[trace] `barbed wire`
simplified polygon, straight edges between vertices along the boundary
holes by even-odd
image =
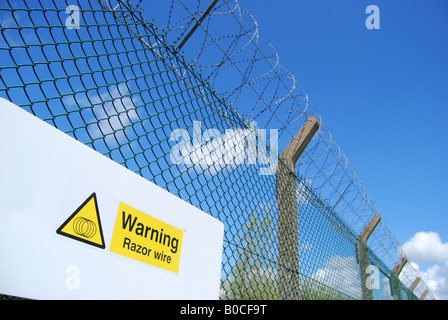
[[[186,55],[194,66],[200,69],[204,78],[245,118],[256,121],[260,128],[279,128],[279,137],[285,139],[279,143],[284,146],[289,142],[306,119],[311,116],[317,116],[321,125],[319,130],[297,164],[297,173],[316,191],[329,207],[346,221],[355,233],[359,234],[367,224],[379,211],[368,194],[354,168],[333,138],[316,109],[310,102],[307,94],[296,78],[281,66],[279,55],[271,44],[260,36],[258,23],[254,16],[240,6],[238,0],[222,0],[211,12],[195,33],[195,39],[190,41]],[[192,25],[201,15],[208,4],[203,1],[171,0],[166,11],[169,18],[155,25],[168,40],[178,43]],[[393,234],[382,219],[369,241],[369,246],[391,270],[405,254]],[[408,287],[415,278],[422,276],[409,262],[399,276]],[[422,280],[415,291],[421,295],[428,287]],[[434,298],[430,292],[427,297]]]

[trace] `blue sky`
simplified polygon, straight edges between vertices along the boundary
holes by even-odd
[[[402,245],[419,232],[434,232],[439,233],[443,248],[448,247],[448,210],[446,204],[448,197],[448,124],[448,19],[448,2],[441,0],[418,1],[346,0],[334,1],[322,0],[276,1],[258,0],[239,0],[240,6],[250,12],[258,20],[260,34],[275,47],[280,57],[280,62],[307,91],[310,102],[316,107],[336,141],[355,168],[370,196],[376,204],[387,225]],[[365,27],[366,7],[372,4],[380,8],[380,30],[369,30]],[[446,261],[418,261],[421,271]]]
[[[434,231],[439,233],[444,241],[448,241],[448,209],[443,205],[448,194],[448,145],[445,141],[448,136],[448,89],[448,58],[448,22],[445,18],[448,11],[448,3],[444,0],[417,1],[413,0],[373,1],[357,0],[279,0],[274,2],[267,0],[238,0],[239,6],[254,16],[258,23],[259,35],[273,45],[280,57],[280,63],[304,87],[310,101],[319,112],[325,125],[331,132],[333,137],[355,168],[370,196],[401,244],[407,241],[418,231]],[[144,15],[150,20],[155,18],[156,26],[165,26],[168,19],[166,8],[159,8],[160,4],[150,2],[143,3]],[[380,30],[368,30],[364,24],[369,15],[365,13],[367,6],[374,4],[380,9]],[[194,35],[182,49],[187,57],[195,55]],[[233,30],[231,25],[219,24],[223,34],[231,34]],[[179,34],[167,40],[173,42]],[[171,20],[176,20],[176,9]],[[207,2],[200,5],[205,9]]]
[[[448,241],[448,210],[445,204],[448,194],[448,143],[448,108],[448,22],[445,18],[448,7],[446,1],[375,1],[380,9],[381,24],[379,30],[368,30],[365,26],[365,8],[374,1],[292,1],[278,0],[273,7],[271,1],[243,1],[239,4],[252,13],[259,23],[260,35],[269,41],[278,51],[281,63],[303,86],[307,92],[310,100],[322,116],[323,121],[333,134],[335,139],[355,167],[367,190],[401,243],[407,240],[417,231],[437,231]]]
[[[356,170],[366,190],[376,205],[386,224],[402,246],[406,243],[407,254],[423,274],[436,297],[448,299],[448,210],[445,205],[448,194],[448,143],[448,109],[448,19],[448,2],[441,0],[418,1],[414,0],[373,1],[357,0],[276,0],[238,0],[239,6],[254,16],[258,23],[259,36],[270,42],[280,56],[280,63],[304,87],[310,101],[321,115],[323,122]],[[369,16],[365,9],[370,5],[376,5],[380,11],[380,29],[367,30],[365,22]],[[164,23],[166,19],[164,10],[158,10],[154,3],[144,5],[145,17]],[[188,55],[195,55],[194,35],[182,50]],[[231,26],[222,24],[223,33],[232,34]]]

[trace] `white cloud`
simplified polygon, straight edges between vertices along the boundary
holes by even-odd
[[[361,297],[361,285],[358,266],[355,257],[347,257],[335,256],[326,260],[325,267],[316,271],[310,278],[324,284],[329,287],[354,298],[358,298]]]
[[[131,98],[128,86],[124,83],[114,84],[107,87],[101,94],[96,94],[88,97],[84,94],[68,95],[63,97],[63,102],[66,108],[73,109],[91,107],[95,118],[91,117],[87,117],[86,121],[88,124],[86,125],[90,136],[93,140],[103,138],[107,145],[110,149],[118,147],[117,141],[123,142],[127,140],[124,131],[125,127],[132,125],[133,122],[139,121],[135,103],[138,102],[137,98]]]
[[[448,262],[448,243],[442,243],[442,241],[439,234],[435,232],[417,232],[413,237],[404,244],[403,244],[402,248],[410,260],[416,262],[427,262],[431,261],[438,262]]]
[[[439,234],[435,232],[417,232],[412,238],[405,243],[402,247],[407,256],[412,262],[413,267],[421,272],[422,278],[436,299],[448,300],[448,242],[443,242]],[[440,262],[429,267],[428,267],[426,271],[422,270],[416,262]]]
[[[313,201],[314,196],[313,195],[310,190],[310,186],[312,185],[312,180],[308,178],[301,179],[300,180],[296,187],[297,201],[300,204],[304,204],[302,205],[308,204],[308,201]]]
[[[425,271],[421,271],[422,276],[429,289],[430,289],[435,298],[441,300],[448,300],[448,262],[447,264],[441,265],[437,264],[429,268]]]
[[[97,135],[97,137],[114,133],[122,133],[122,130],[133,122],[139,119],[135,110],[136,108],[133,101],[129,96],[129,89],[125,83],[121,83],[117,85],[111,85],[108,91],[103,92],[99,97],[97,96],[92,99],[101,101],[102,102],[93,106],[94,112],[99,118],[98,124],[101,131],[97,130],[92,132]]]

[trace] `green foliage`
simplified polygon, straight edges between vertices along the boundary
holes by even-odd
[[[236,253],[236,262],[231,271],[221,284],[221,298],[235,300],[277,299],[278,295],[276,263],[275,259],[276,255],[273,248],[276,241],[276,227],[269,215],[269,211],[265,209],[260,215],[252,214],[241,229],[238,235],[240,242],[238,246],[234,246]]]

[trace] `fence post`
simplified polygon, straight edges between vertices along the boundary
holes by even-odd
[[[417,277],[414,281],[409,288],[410,291],[413,292],[420,281],[422,279],[419,277]]]
[[[310,117],[291,141],[279,157],[276,179],[276,196],[278,204],[278,261],[279,291],[278,296],[280,300],[299,300],[298,248],[297,199],[295,165],[300,156],[319,128],[319,123],[315,117]]]
[[[367,268],[369,265],[369,256],[367,244],[367,240],[373,232],[380,221],[382,217],[377,213],[366,226],[357,238],[357,244],[356,246],[358,263],[360,272],[361,279],[362,297],[363,300],[373,300],[373,291],[371,287],[367,286],[368,277],[366,273]]]
[[[414,291],[421,279],[420,277],[417,277],[413,282],[409,288],[409,290],[411,293],[415,292]],[[415,294],[410,295],[409,293],[410,299],[416,300],[415,299]]]
[[[391,293],[393,297],[394,300],[401,300],[402,298],[402,291],[400,285],[399,275],[401,272],[404,266],[407,262],[407,258],[403,256],[393,269],[390,275],[390,281]]]
[[[420,300],[424,300],[429,291],[427,290],[429,289],[426,289],[420,298]]]

